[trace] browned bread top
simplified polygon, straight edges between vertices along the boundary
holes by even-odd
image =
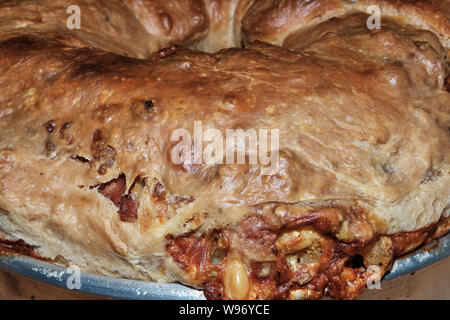
[[[444,46],[450,47],[450,20],[449,16],[450,10],[450,1],[430,0],[416,0],[412,1],[398,0],[360,0],[356,1],[346,0],[314,0],[310,1],[298,0],[264,0],[256,1],[243,20],[243,29],[248,41],[261,40],[282,46],[284,40],[293,33],[307,29],[330,19],[360,12],[367,13],[369,6],[378,6],[382,19],[392,19],[401,24],[405,24],[419,29],[431,31],[438,36]]]
[[[449,229],[450,179],[450,105],[447,46],[448,3],[420,2],[413,6],[412,1],[378,2],[401,13],[382,18],[381,30],[369,30],[366,26],[367,15],[348,1],[125,1],[78,1],[83,18],[81,31],[65,28],[65,1],[0,1],[0,236],[3,248],[36,254],[63,264],[76,264],[84,270],[123,277],[159,281],[178,281],[205,289],[208,298],[318,298],[326,294],[338,298],[355,298],[363,289],[369,278],[367,267],[377,264],[382,274],[388,270],[394,257],[410,251],[434,235],[443,235]],[[262,174],[263,164],[173,162],[171,133],[180,128],[193,132],[196,120],[225,134],[227,129],[279,129],[279,161],[271,175]],[[259,41],[209,54],[176,46],[155,51],[173,43],[214,51],[224,46],[238,46],[244,40],[260,39],[284,45],[280,47]],[[360,254],[364,265],[356,266],[351,261]],[[409,22],[406,13],[416,12],[419,18]],[[239,30],[243,19],[244,38]]]

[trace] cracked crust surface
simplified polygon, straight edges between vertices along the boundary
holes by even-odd
[[[437,14],[430,23],[423,12],[425,27],[387,18],[380,30],[367,30],[363,25],[367,16],[355,12],[342,18],[314,22],[305,32],[298,26],[281,36],[283,47],[256,41],[244,49],[232,48],[210,54],[177,47],[166,48],[143,60],[117,55],[119,48],[103,47],[103,39],[91,46],[84,36],[58,33],[56,28],[37,31],[31,27],[14,34],[1,32],[2,11],[0,7],[0,203],[0,235],[9,241],[24,240],[42,257],[79,265],[84,270],[129,278],[159,281],[178,281],[205,289],[208,298],[318,298],[325,294],[338,298],[352,298],[361,292],[368,278],[366,267],[377,263],[386,272],[395,256],[410,251],[435,234],[442,235],[448,230],[450,195],[450,94],[446,88],[448,36]],[[170,159],[172,131],[181,127],[193,132],[194,121],[201,121],[205,127],[214,127],[224,132],[228,128],[271,128],[280,130],[280,160],[273,175],[261,175],[261,165],[174,165]],[[243,23],[248,36],[252,33],[245,25],[270,1],[261,1],[251,7]],[[149,56],[159,45],[141,51],[128,46],[123,52],[133,52],[132,57]],[[311,1],[317,8],[332,8],[338,1]],[[364,267],[354,261],[357,255],[362,255]],[[241,8],[246,13],[251,3],[244,2]],[[198,39],[207,39],[205,28]],[[423,6],[435,9],[435,1]],[[248,282],[236,281],[235,273]],[[397,2],[401,8],[411,2]],[[293,2],[279,1],[280,7]],[[208,50],[216,46],[206,41]]]

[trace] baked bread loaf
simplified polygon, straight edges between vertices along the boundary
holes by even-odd
[[[301,299],[328,296],[343,299],[355,298],[374,277],[372,265],[379,269],[376,279],[388,271],[394,258],[448,232],[450,207],[450,105],[448,57],[450,45],[449,1],[369,1],[380,6],[382,14],[381,29],[369,30],[366,25],[368,1],[320,0],[145,1],[42,0],[36,1],[0,1],[0,250],[37,256],[64,265],[74,264],[89,272],[149,281],[178,282],[204,289],[207,299]],[[270,174],[263,174],[264,164],[226,164],[224,160],[212,164],[172,161],[173,132],[181,128],[193,133],[197,120],[206,128],[227,129],[279,129],[279,161]],[[65,25],[67,5],[76,4],[81,7],[81,30],[68,30]]]

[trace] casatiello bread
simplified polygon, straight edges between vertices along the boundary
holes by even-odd
[[[27,254],[65,265],[76,265],[88,272],[148,281],[177,282],[204,289],[207,299],[301,299],[328,296],[341,299],[356,298],[368,282],[381,278],[395,258],[449,231],[450,195],[450,95],[449,91],[450,1],[224,0],[151,1],[147,0],[39,0],[31,1],[0,1],[0,251]],[[200,123],[204,132],[212,128],[216,134],[236,129],[278,132],[278,160],[268,172],[266,163],[250,161],[252,154],[248,149],[241,164],[218,157],[215,162],[195,161],[186,157],[174,162],[173,151],[181,140],[172,140],[177,130],[194,135]],[[68,30],[66,8],[78,4],[81,14],[81,29]],[[367,28],[367,6],[378,5],[381,13],[381,29]],[[189,155],[197,153],[195,141],[187,150]]]

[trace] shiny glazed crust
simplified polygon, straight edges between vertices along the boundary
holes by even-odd
[[[372,278],[368,266],[378,266],[381,277],[390,267],[394,257],[409,252],[427,240],[444,235],[449,229],[450,197],[450,95],[448,91],[449,1],[376,1],[383,11],[381,30],[366,29],[365,1],[172,1],[170,6],[166,1],[77,1],[85,15],[82,30],[70,31],[64,27],[67,1],[0,1],[0,239],[0,251],[37,255],[64,265],[75,264],[89,272],[153,281],[176,281],[204,289],[208,299],[297,299],[322,297],[355,298]],[[171,159],[171,133],[180,127],[193,132],[195,120],[224,132],[231,128],[279,129],[280,162],[272,174],[262,176],[260,164],[174,164]],[[214,52],[225,47],[238,47],[244,40],[246,48],[228,48],[212,54],[191,49]]]
[[[358,12],[366,13],[369,6],[379,6],[382,18],[393,19],[400,23],[409,25],[413,27],[433,32],[439,37],[445,47],[449,47],[450,24],[449,20],[450,8],[449,1],[431,0],[415,0],[411,1],[397,0],[360,0],[356,1],[346,0],[316,0],[312,1],[294,0],[283,0],[279,1],[269,0],[264,0],[256,2],[243,20],[243,28],[249,41],[261,40],[282,46],[284,40],[289,34],[303,29],[307,29],[330,19],[340,17]]]

